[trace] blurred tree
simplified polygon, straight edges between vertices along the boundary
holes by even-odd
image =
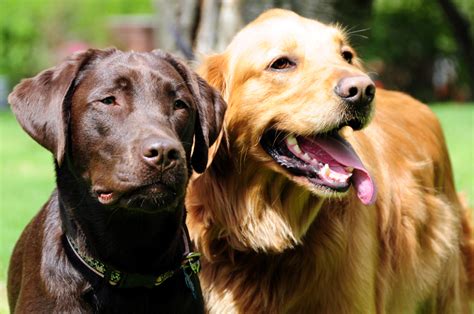
[[[217,26],[219,22],[220,1],[214,0],[203,0],[201,4],[200,17],[200,21],[197,33],[195,48],[198,52],[203,53],[210,53],[216,49],[217,41]]]
[[[456,6],[454,2],[450,0],[437,0],[442,9],[451,27],[458,46],[462,51],[464,61],[467,66],[467,70],[469,77],[470,85],[470,89],[473,94],[474,92],[474,51],[473,38],[471,30],[472,29],[468,19],[464,16]]]
[[[435,96],[432,84],[434,72],[434,65],[442,60],[447,60],[455,66],[457,81],[451,83],[446,87],[452,90],[447,94],[452,98],[459,100],[467,99],[473,91],[469,92],[467,66],[463,61],[461,52],[457,48],[457,44],[450,31],[446,20],[437,2],[426,0],[376,0],[374,3],[372,25],[369,40],[359,48],[364,59],[369,61],[369,70],[373,70],[378,74],[377,78],[388,88],[406,91],[425,101],[433,100]],[[455,5],[467,13],[474,3],[466,0],[458,0]],[[371,67],[375,60],[377,67]]]
[[[234,35],[242,26],[239,10],[240,0],[180,0],[174,1],[170,6],[170,2],[165,0],[154,0],[156,10],[158,25],[157,39],[158,47],[184,56],[190,59],[194,59],[194,51],[201,53],[209,53],[221,50],[226,46]]]
[[[189,59],[193,58],[193,44],[196,34],[196,30],[199,19],[199,0],[178,0],[174,1],[156,0],[154,2],[157,25],[156,30],[155,40],[157,47],[170,52],[179,53]]]

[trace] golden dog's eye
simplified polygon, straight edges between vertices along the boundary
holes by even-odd
[[[188,107],[186,103],[184,101],[180,100],[176,100],[174,103],[174,110],[185,109]]]
[[[277,70],[277,71],[290,69],[295,67],[296,65],[296,63],[288,58],[286,57],[282,57],[277,59],[271,63],[269,68],[272,70]]]
[[[100,102],[106,105],[113,105],[115,102],[115,98],[114,96],[110,96],[100,100]]]
[[[348,50],[343,50],[341,53],[343,58],[350,64],[352,64],[353,57],[354,57],[352,52]]]

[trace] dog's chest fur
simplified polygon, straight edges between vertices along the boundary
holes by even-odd
[[[193,285],[197,289],[195,298],[185,282],[184,276],[180,271],[160,286],[151,289],[147,288],[115,288],[104,282],[93,289],[78,271],[71,265],[59,240],[62,234],[59,216],[57,193],[55,192],[48,203],[42,210],[38,216],[43,224],[45,232],[41,241],[44,249],[41,256],[41,266],[40,275],[44,280],[46,291],[60,299],[51,309],[52,312],[61,312],[65,310],[70,311],[73,307],[79,313],[140,313],[173,312],[179,309],[180,313],[199,313],[203,307],[200,295],[199,283],[196,276],[192,276]],[[179,295],[175,291],[180,291]]]

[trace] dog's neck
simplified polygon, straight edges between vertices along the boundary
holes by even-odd
[[[120,270],[133,273],[154,274],[166,271],[178,267],[184,251],[183,235],[181,226],[184,218],[184,199],[178,206],[175,211],[160,212],[152,214],[132,212],[122,208],[106,208],[90,195],[90,188],[81,180],[75,176],[64,166],[56,170],[62,172],[57,177],[58,194],[61,207],[61,217],[64,231],[81,247],[87,251],[89,255]]]

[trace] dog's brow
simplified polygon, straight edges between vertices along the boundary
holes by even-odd
[[[131,87],[132,85],[132,84],[129,78],[125,76],[119,76],[115,81],[115,85],[120,88],[123,89],[127,89]]]
[[[158,89],[167,94],[171,97],[176,97],[180,95],[183,96],[182,94],[186,89],[186,85],[184,82],[180,82],[165,80],[161,80],[161,84],[160,82],[161,88]]]
[[[186,89],[186,87],[187,87],[185,82],[173,82],[174,86],[175,89],[178,90]]]

